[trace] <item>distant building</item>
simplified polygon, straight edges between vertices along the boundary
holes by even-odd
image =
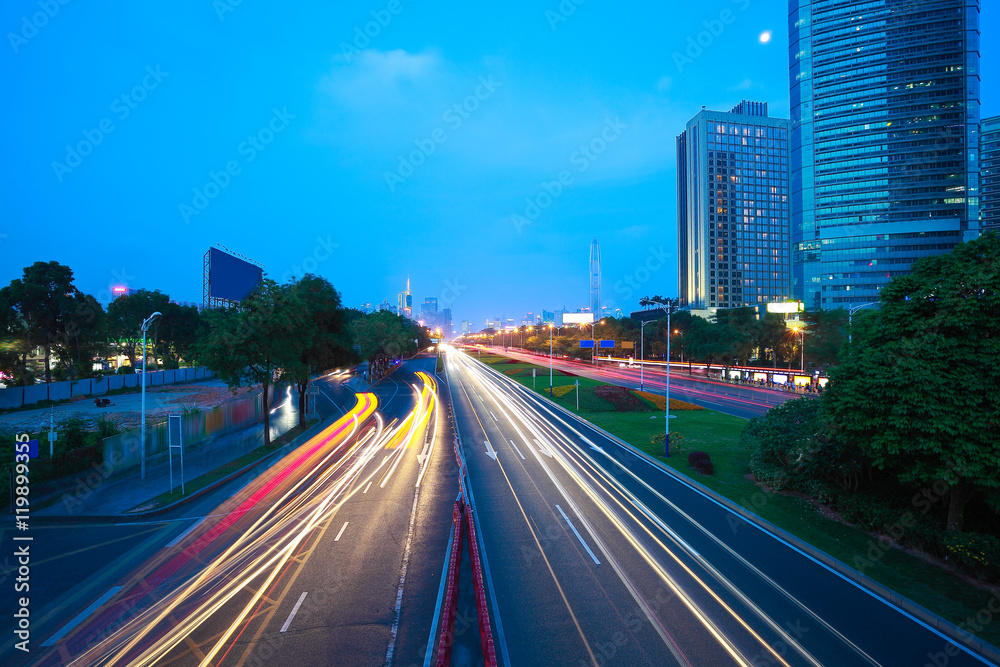
[[[410,279],[408,275],[405,291],[400,293],[397,297],[398,306],[397,307],[397,314],[412,320],[412,296],[410,288]]]
[[[792,131],[790,139],[792,254],[792,297],[810,309],[846,307],[878,300],[881,289],[894,277],[907,274],[919,259],[948,252],[957,244],[978,236],[979,140],[979,0],[930,0],[899,2],[852,2],[821,0],[789,0],[789,72]]]
[[[592,241],[590,249],[590,259],[589,263],[590,275],[590,312],[594,313],[596,318],[601,317],[601,306],[602,302],[601,287],[601,268],[600,249],[596,236]]]
[[[390,303],[387,298],[377,307],[377,311],[390,311],[395,312],[394,307]]]
[[[467,335],[471,332],[471,328],[470,321],[466,320],[461,320],[461,331],[462,335]]]
[[[728,112],[702,110],[688,123],[685,131],[677,137],[677,172],[679,271],[679,294],[682,305],[694,308],[754,306],[787,298],[790,288],[789,223],[788,120],[769,117],[765,102],[743,101]]]
[[[980,144],[980,212],[983,232],[988,231],[1000,232],[1000,115],[984,119],[981,125]]]
[[[541,324],[551,324],[555,322],[555,313],[551,311],[547,311],[543,309],[541,317]]]

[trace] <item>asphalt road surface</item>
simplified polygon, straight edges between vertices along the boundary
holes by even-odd
[[[990,663],[951,643],[943,635],[756,525],[744,520],[692,485],[466,354],[449,352],[447,370],[457,424],[469,470],[469,482],[479,516],[481,537],[489,568],[490,598],[500,652],[507,665],[911,665],[981,665]]]

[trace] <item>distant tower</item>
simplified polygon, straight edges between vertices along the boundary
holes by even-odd
[[[599,245],[596,236],[592,241],[590,252],[590,305],[595,321],[600,319],[601,315],[601,265]]]

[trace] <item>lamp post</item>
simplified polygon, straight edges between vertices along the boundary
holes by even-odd
[[[640,350],[640,391],[643,390],[644,352],[644,327],[654,321],[652,320],[641,322],[640,333],[641,337]]]
[[[880,302],[869,302],[849,309],[849,345],[852,341],[852,322],[853,314],[858,311],[868,306],[876,305]]]
[[[553,351],[553,340],[552,333],[555,328],[553,324],[549,324],[548,327],[550,331],[550,396],[554,395],[553,394],[553,367],[552,363]]]
[[[155,319],[161,316],[161,313],[157,311],[144,320],[141,326],[143,337],[142,350],[143,348],[143,364],[141,382],[141,441],[140,446],[141,480],[145,479],[146,422],[145,417],[145,394],[147,353],[146,346],[146,334],[149,327]]]
[[[793,327],[793,332],[800,333],[800,338],[801,368],[803,375],[805,371],[804,364],[804,327],[798,326]]]

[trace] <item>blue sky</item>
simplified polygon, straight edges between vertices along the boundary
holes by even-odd
[[[74,268],[78,287],[105,300],[113,283],[161,290],[180,300],[201,301],[203,253],[216,242],[262,263],[276,281],[309,271],[325,276],[342,292],[346,305],[394,300],[410,274],[416,304],[429,295],[452,307],[456,326],[464,318],[481,327],[487,317],[586,305],[589,242],[596,235],[602,246],[605,297],[628,311],[642,295],[676,293],[675,136],[702,106],[726,110],[744,98],[768,101],[772,115],[788,117],[787,4],[784,0],[711,0],[695,3],[638,2],[623,6],[578,0],[500,3],[386,1],[266,3],[252,0],[147,3],[14,0],[0,7],[4,154],[0,192],[1,285],[34,260],[56,260]],[[982,16],[982,115],[1000,115],[999,49],[992,28],[1000,24],[1000,6],[986,1]],[[703,31],[701,53],[685,52]]]

